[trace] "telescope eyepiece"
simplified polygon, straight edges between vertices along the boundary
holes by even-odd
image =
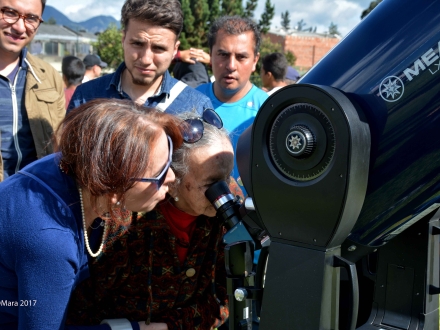
[[[231,228],[239,222],[241,221],[240,213],[239,212],[240,204],[235,197],[231,192],[226,182],[224,181],[215,182],[211,187],[206,190],[205,195],[207,198],[213,205],[217,212],[217,216],[224,219],[227,229]]]

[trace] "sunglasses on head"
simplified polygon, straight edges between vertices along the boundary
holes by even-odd
[[[156,186],[158,191],[164,182],[171,164],[173,151],[173,144],[171,138],[167,135],[169,147],[169,157],[167,162],[165,166],[159,175],[155,178],[133,178],[132,180],[136,181],[145,182],[150,182],[156,184]]]
[[[189,143],[194,143],[198,141],[203,137],[204,129],[204,122],[214,126],[219,129],[223,128],[223,123],[219,115],[212,109],[205,109],[201,118],[196,118],[186,119],[181,125],[182,134],[184,142]]]

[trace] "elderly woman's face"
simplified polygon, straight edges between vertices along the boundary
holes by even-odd
[[[187,213],[195,216],[204,215],[212,217],[216,215],[215,209],[205,196],[205,191],[214,183],[221,180],[228,181],[233,167],[233,150],[230,142],[226,140],[217,145],[213,146],[199,148],[193,151],[190,156],[189,172],[182,180],[175,195],[178,195],[179,201],[175,203],[178,208]]]
[[[157,186],[155,183],[147,182],[138,182],[131,188],[127,192],[125,196],[125,205],[126,209],[136,212],[147,212],[152,210],[158,202],[164,199],[168,190],[168,184],[174,181],[175,177],[173,170],[169,168],[163,185],[157,191]],[[148,178],[152,178],[157,177],[159,173],[163,170],[168,160],[169,154],[168,140],[165,133],[163,131],[151,151],[150,158],[150,163],[143,177]]]

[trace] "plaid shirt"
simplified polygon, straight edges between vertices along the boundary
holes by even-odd
[[[67,324],[84,325],[94,325],[106,318],[127,318],[132,321],[150,320],[152,322],[165,322],[169,330],[178,329],[209,329],[213,326],[220,326],[229,315],[227,306],[226,279],[222,241],[223,227],[217,218],[198,217],[185,263],[181,266],[175,251],[176,240],[163,216],[157,210],[148,213],[132,222],[128,230],[106,247],[105,252],[90,264],[90,278],[80,284],[73,292],[70,303]]]

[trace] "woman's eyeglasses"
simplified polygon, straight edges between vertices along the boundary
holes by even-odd
[[[171,138],[167,135],[169,146],[169,158],[165,166],[159,175],[155,178],[133,178],[132,180],[136,181],[145,182],[151,182],[156,184],[156,185],[158,191],[164,182],[171,164],[173,151],[173,144]]]
[[[0,8],[0,12],[1,10],[3,20],[9,24],[14,24],[21,18],[23,19],[24,23],[27,28],[32,30],[35,31],[43,21],[39,16],[33,15],[32,14],[22,15],[15,10],[7,7]]]
[[[204,122],[214,126],[219,129],[223,128],[223,123],[219,115],[212,109],[205,109],[201,118],[195,118],[187,119],[181,124],[181,128],[183,137],[183,140],[187,143],[194,143],[198,141],[203,137],[204,129]]]

